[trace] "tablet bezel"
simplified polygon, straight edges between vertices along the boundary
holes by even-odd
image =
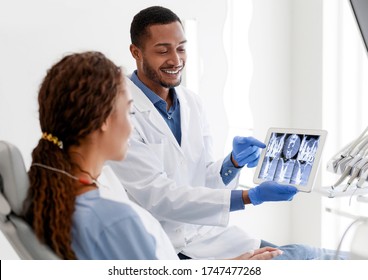
[[[311,135],[309,136],[319,136],[319,141],[312,168],[306,185],[300,185],[288,183],[283,182],[279,184],[292,185],[296,187],[299,191],[306,192],[311,192],[313,188],[315,182],[316,176],[321,160],[322,153],[326,138],[327,134],[327,130],[315,129],[306,129],[284,128],[279,128],[273,127],[268,130],[265,141],[266,147],[262,151],[255,171],[253,181],[255,184],[259,184],[267,180],[259,178],[259,176],[261,169],[269,143],[270,138],[273,133],[286,134]]]

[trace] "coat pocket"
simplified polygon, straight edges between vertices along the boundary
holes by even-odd
[[[152,153],[157,159],[157,161],[160,165],[159,167],[162,171],[162,172],[166,173],[169,178],[172,178],[173,174],[175,173],[176,167],[178,164],[178,162],[175,149],[172,146],[168,141],[167,139],[162,139],[160,143],[152,143],[148,144],[148,146]]]

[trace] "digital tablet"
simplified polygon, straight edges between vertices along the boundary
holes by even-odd
[[[320,161],[323,148],[328,131],[322,130],[302,129],[280,128],[270,128],[267,133],[265,141],[266,147],[262,151],[254,176],[254,183],[258,184],[267,181],[275,181],[282,184],[294,185],[298,190],[306,192],[311,192],[313,187]]]

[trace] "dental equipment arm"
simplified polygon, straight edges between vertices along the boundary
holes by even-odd
[[[333,189],[342,183],[349,175],[352,168],[357,162],[361,160],[361,155],[358,155],[356,156],[350,160],[349,164],[346,166],[341,176],[340,177],[331,187]],[[346,191],[346,190],[347,189],[343,190]]]
[[[350,178],[347,183],[347,186],[350,186],[351,184],[358,176],[363,167],[367,164],[368,160],[367,156],[366,158],[361,159],[357,164],[358,165],[354,166],[350,176]]]
[[[359,136],[356,140],[342,150],[336,160],[331,160],[333,169],[333,172],[338,173],[342,172],[340,177],[331,187],[332,191],[343,182],[346,178],[350,176],[346,186],[343,190],[344,193],[358,176],[359,178],[357,186],[362,186],[368,175],[365,168],[368,162],[367,151],[368,153],[368,135],[364,135],[368,132],[368,126]]]
[[[368,168],[367,168],[364,173],[360,176],[358,181],[356,185],[358,187],[356,188],[361,188],[366,181],[367,181],[368,177]]]
[[[353,157],[358,153],[362,146],[366,145],[368,142],[368,134],[366,137],[365,135],[368,130],[368,126],[361,134],[353,143],[342,149],[340,153],[340,155],[332,164],[334,172],[338,172],[338,168],[341,164],[341,162],[345,162],[352,158]],[[358,144],[363,143],[360,145]]]

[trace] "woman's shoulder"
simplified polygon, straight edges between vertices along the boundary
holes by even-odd
[[[97,217],[101,224],[111,224],[116,222],[119,220],[135,219],[139,216],[134,209],[127,203],[114,201],[112,200],[100,197],[98,190],[94,190],[83,194],[77,197],[75,208],[75,216],[82,218],[86,220],[90,218],[95,220]]]

